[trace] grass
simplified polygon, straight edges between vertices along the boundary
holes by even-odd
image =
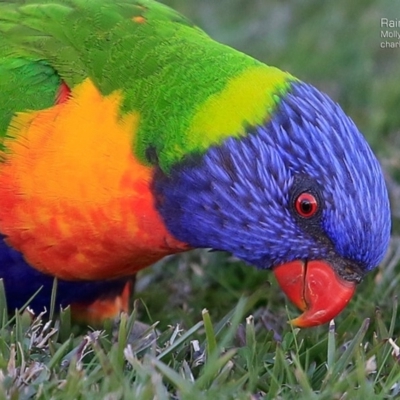
[[[395,334],[397,322],[397,297],[391,297],[387,303],[390,313],[375,309],[371,301],[367,311],[361,294],[335,324],[307,330],[294,329],[287,324],[280,330],[267,329],[268,317],[265,307],[259,305],[265,296],[264,288],[258,288],[251,295],[241,297],[232,309],[216,321],[213,311],[204,309],[197,313],[191,313],[192,322],[185,327],[179,322],[158,330],[153,326],[135,333],[136,320],[141,308],[138,300],[131,315],[122,314],[119,323],[79,333],[71,323],[69,309],[65,310],[52,322],[43,321],[41,316],[32,317],[27,309],[9,319],[3,311],[0,333],[0,399],[73,399],[125,399],[277,399],[389,399],[400,393],[399,347],[393,355],[394,342],[388,342]],[[1,307],[4,307],[3,287],[0,287]],[[367,284],[386,290],[371,279]],[[361,308],[368,317],[358,314]],[[254,310],[259,317],[251,315]],[[164,319],[171,320],[168,314]],[[389,282],[384,275],[383,280]]]
[[[145,399],[388,399],[400,394],[400,349],[394,344],[399,331],[396,289],[398,254],[394,245],[381,268],[368,277],[347,309],[331,325],[303,330],[293,329],[286,321],[296,313],[283,299],[275,282],[261,284],[256,279],[258,272],[223,254],[198,251],[162,261],[139,280],[141,291],[130,316],[124,313],[118,323],[106,325],[99,330],[75,327],[71,322],[69,309],[63,311],[50,322],[31,316],[28,309],[11,317],[4,311],[0,313],[0,399],[122,399],[126,398]],[[143,330],[136,330],[137,318],[150,324]],[[192,293],[185,292],[179,303],[180,293],[175,288],[189,286]],[[0,309],[4,310],[5,303],[4,290],[0,284]],[[237,280],[231,276],[244,277],[241,296]],[[157,305],[157,293],[163,300],[164,308]],[[156,284],[162,273],[165,279],[162,285]]]
[[[74,326],[68,308],[48,321],[25,310],[9,317],[5,311],[4,291],[0,284],[0,399],[195,399],[328,399],[388,399],[400,396],[400,355],[395,343],[400,331],[398,312],[399,263],[400,167],[399,133],[400,119],[399,107],[400,49],[380,49],[380,17],[397,17],[399,7],[391,0],[369,0],[325,2],[314,0],[294,1],[264,0],[171,0],[165,2],[187,15],[215,38],[316,85],[340,103],[361,129],[379,156],[386,171],[393,209],[393,239],[387,257],[379,269],[369,274],[348,307],[331,325],[303,330],[293,329],[286,321],[297,313],[287,302],[269,273],[252,269],[226,254],[197,251],[165,259],[140,275],[136,302],[131,315],[122,315],[119,323],[106,325],[100,329]],[[148,329],[137,330],[137,320],[148,323]]]

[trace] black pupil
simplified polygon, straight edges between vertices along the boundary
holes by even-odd
[[[301,203],[301,209],[304,214],[310,214],[312,212],[313,208],[312,203],[308,200],[302,200]]]

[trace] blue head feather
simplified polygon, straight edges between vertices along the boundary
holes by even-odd
[[[230,252],[242,259],[261,268],[267,268],[297,259],[321,259],[338,258],[348,261],[364,272],[374,268],[382,259],[387,248],[390,235],[390,213],[388,195],[379,163],[362,135],[338,105],[312,86],[296,81],[282,99],[271,120],[260,126],[249,128],[247,137],[227,139],[219,145],[211,147],[203,155],[190,155],[167,174],[159,170],[154,177],[154,189],[158,209],[170,231],[179,239],[195,247],[209,247]],[[320,208],[314,219],[306,220],[298,216],[293,208],[294,196],[303,191],[312,192],[318,198]]]

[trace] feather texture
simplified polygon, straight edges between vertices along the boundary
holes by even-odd
[[[0,276],[4,276],[13,308],[20,293],[30,294],[41,285],[46,286],[36,305],[46,304],[53,275],[61,278],[59,304],[96,301],[100,292],[120,295],[130,275],[165,256],[195,247],[205,247],[228,251],[259,268],[270,268],[296,260],[327,260],[340,275],[350,281],[356,281],[380,262],[387,248],[390,234],[390,216],[388,196],[379,164],[362,135],[337,104],[313,87],[276,68],[265,65],[242,53],[216,42],[176,12],[152,0],[8,0],[0,3],[0,258]],[[297,196],[304,192],[311,193],[318,202],[318,211],[312,219],[299,216],[294,206]],[[27,283],[17,283],[22,275]]]

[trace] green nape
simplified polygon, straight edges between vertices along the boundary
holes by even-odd
[[[266,122],[276,107],[280,98],[289,88],[292,77],[275,68],[268,67],[249,57],[228,47],[214,41],[198,31],[185,26],[176,27],[174,37],[168,42],[161,41],[153,45],[149,53],[138,66],[144,70],[153,69],[154,73],[136,81],[134,85],[127,87],[123,111],[138,109],[141,115],[141,121],[135,144],[136,155],[142,160],[148,148],[155,149],[160,167],[165,171],[191,153],[202,154],[212,145],[218,144],[229,136],[238,137],[246,134],[246,128]]]
[[[219,143],[228,136],[239,136],[244,135],[246,126],[264,123],[274,111],[281,95],[287,91],[293,78],[288,74],[267,66],[237,51],[214,41],[201,30],[173,10],[152,0],[133,1],[123,0],[13,0],[0,4],[0,54],[6,57],[41,60],[50,66],[72,88],[87,78],[91,79],[103,95],[107,95],[117,90],[123,94],[121,113],[137,111],[140,115],[140,127],[133,144],[133,152],[143,162],[147,164],[146,151],[149,147],[156,151],[159,164],[166,171],[188,153],[202,153],[211,145]],[[43,105],[31,97],[31,108],[36,109]]]

